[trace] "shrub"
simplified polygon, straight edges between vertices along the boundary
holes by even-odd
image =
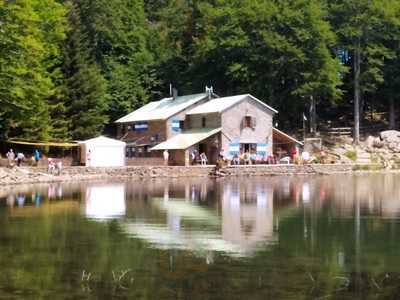
[[[357,155],[356,151],[346,151],[348,152],[344,153],[344,155],[353,161],[356,161],[357,157]]]

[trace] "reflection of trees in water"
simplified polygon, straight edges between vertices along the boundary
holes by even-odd
[[[17,219],[3,211],[0,220],[0,261],[0,298],[14,297],[16,290],[21,298],[91,298],[96,299],[125,298],[164,299],[314,299],[320,297],[336,299],[396,299],[400,285],[399,224],[395,219],[399,213],[399,192],[396,186],[398,176],[333,176],[317,178],[313,177],[246,179],[231,179],[219,181],[207,181],[207,200],[201,200],[201,179],[174,183],[168,187],[169,200],[181,195],[182,202],[210,212],[223,223],[225,216],[237,229],[238,237],[232,236],[241,242],[253,242],[259,224],[260,236],[276,236],[275,242],[259,248],[245,259],[231,258],[218,252],[195,253],[191,251],[159,250],[138,239],[128,238],[119,221],[96,222],[82,218],[79,209],[32,215],[19,215]],[[168,223],[166,213],[152,204],[154,197],[164,198],[165,182],[131,183],[125,186],[127,219],[146,220]],[[91,274],[89,289],[81,289],[82,270]],[[34,208],[29,199],[35,190],[26,191],[25,206],[21,209],[15,207],[15,211]],[[71,200],[81,197],[75,192],[63,187],[64,198]],[[117,284],[113,277],[127,270],[132,270],[123,277],[122,287]],[[195,226],[182,217],[179,223],[171,221],[173,226]],[[360,205],[360,217],[357,224],[355,198]],[[55,206],[63,201],[54,200],[49,203]]]

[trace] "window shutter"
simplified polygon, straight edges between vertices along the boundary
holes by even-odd
[[[256,118],[254,117],[252,117],[252,128],[255,128],[256,126]]]

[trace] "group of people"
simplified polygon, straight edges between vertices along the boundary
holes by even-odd
[[[325,150],[321,148],[319,155],[319,160],[318,157],[318,153],[313,155],[311,155],[309,151],[304,151],[299,154],[297,150],[298,149],[292,149],[291,154],[291,158],[289,158],[289,162],[291,161],[292,163],[297,164],[306,164],[320,161],[319,162],[323,164],[328,162],[328,156]]]
[[[38,166],[41,159],[41,154],[39,150],[35,149],[31,157],[30,161],[26,159],[26,157],[23,152],[16,152],[15,153],[13,149],[11,149],[7,152],[6,156],[8,161],[8,166],[12,168],[15,164],[19,167],[21,166],[23,162],[27,161],[31,166]],[[62,161],[57,161],[51,158],[47,158],[48,166],[48,172],[51,173],[58,172],[56,173],[60,174],[62,170]]]
[[[21,165],[26,159],[26,158],[23,152],[19,152],[15,153],[13,149],[11,149],[7,152],[6,156],[8,161],[8,165],[9,167],[13,167],[16,162],[17,167],[18,166],[22,166]],[[31,164],[36,165],[38,165],[41,158],[41,154],[40,153],[36,148],[31,158]]]

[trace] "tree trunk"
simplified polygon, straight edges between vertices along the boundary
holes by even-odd
[[[393,97],[391,96],[389,99],[389,129],[393,129],[392,130],[396,129],[396,118],[395,105]]]
[[[310,96],[310,105],[309,109],[310,125],[310,132],[312,136],[315,136],[316,132],[316,102],[314,97],[312,96]]]
[[[353,63],[354,69],[354,135],[353,140],[354,144],[358,145],[360,140],[360,85],[360,45],[358,40],[354,53]]]

